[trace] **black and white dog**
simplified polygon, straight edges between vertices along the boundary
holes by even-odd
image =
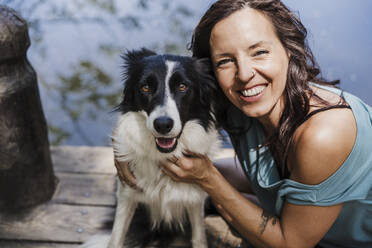
[[[114,225],[111,237],[92,242],[83,247],[115,248],[128,247],[144,247],[144,243],[152,241],[142,233],[147,231],[137,232],[137,245],[128,243],[128,229],[136,209],[140,207],[145,210],[146,215],[149,219],[147,229],[154,232],[165,227],[175,230],[184,230],[185,225],[191,227],[191,243],[194,248],[207,248],[207,242],[204,227],[204,201],[207,195],[196,185],[176,182],[163,173],[159,164],[167,159],[171,159],[175,156],[182,156],[185,150],[213,157],[220,148],[219,134],[216,128],[213,111],[216,95],[216,87],[211,74],[209,62],[205,60],[198,60],[188,57],[169,55],[158,55],[151,51],[143,49],[136,51],[128,52],[123,56],[124,62],[124,77],[125,85],[123,99],[119,107],[121,114],[118,120],[113,136],[113,145],[115,156],[118,160],[128,162],[131,170],[136,178],[137,185],[142,191],[119,185],[118,194],[118,200]],[[172,238],[167,236],[168,241]]]

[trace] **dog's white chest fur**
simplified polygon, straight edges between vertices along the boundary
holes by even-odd
[[[153,224],[156,225],[161,221],[169,222],[173,220],[183,222],[185,210],[185,206],[196,205],[204,201],[206,193],[200,189],[197,185],[175,182],[162,172],[160,165],[161,162],[174,156],[182,156],[182,152],[186,150],[207,155],[211,158],[218,150],[220,145],[218,131],[212,127],[207,131],[195,121],[190,121],[185,124],[181,135],[178,140],[177,148],[172,153],[162,153],[157,150],[154,136],[146,127],[146,114],[143,112],[129,112],[119,118],[115,133],[113,139],[113,145],[116,158],[120,161],[129,162],[132,171],[136,178],[137,184],[144,192],[139,192],[128,187],[121,188],[119,192],[119,199],[125,195],[126,200],[131,199],[135,201],[145,203],[149,205]]]

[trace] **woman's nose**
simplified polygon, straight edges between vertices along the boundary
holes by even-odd
[[[249,81],[255,76],[256,72],[253,67],[249,65],[250,64],[241,60],[237,62],[237,68],[235,78],[244,83]]]

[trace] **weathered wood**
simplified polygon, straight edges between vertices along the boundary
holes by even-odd
[[[54,166],[55,171],[58,172],[83,173],[90,173],[109,174],[116,175],[116,170],[114,164],[113,155],[113,151],[111,147],[100,147],[78,146],[63,146],[61,147],[51,147],[52,159]]]
[[[112,224],[114,220],[115,204],[116,178],[111,147],[85,147],[63,146],[51,148],[53,160],[56,166],[56,174],[59,179],[59,184],[53,198],[50,202],[20,213],[11,215],[0,212],[0,247],[13,248],[77,248],[79,243],[86,241],[92,236],[98,234],[110,233]],[[188,240],[178,239],[169,248],[186,248],[190,247]],[[223,149],[218,158],[230,157],[234,154],[231,149]],[[147,248],[160,248],[155,245],[151,245]],[[208,222],[206,222],[208,230],[211,231]],[[226,247],[220,242],[218,247]]]
[[[58,243],[46,243],[40,242],[20,241],[0,241],[0,247],[9,248],[77,248],[81,245],[79,244],[74,244],[62,243],[64,244]],[[185,241],[179,241],[178,243],[172,244],[170,248],[192,248],[188,245],[185,245]],[[160,247],[153,245],[150,246],[146,248],[163,248],[165,247]]]
[[[110,232],[115,208],[107,207],[75,206],[59,204],[52,204],[50,203],[43,206],[39,206],[26,215],[21,215],[8,216],[0,215],[0,240],[0,245],[7,242],[14,247],[30,248],[37,247],[65,247],[63,246],[57,246],[56,242],[67,242],[71,243],[84,242],[94,235],[99,234],[106,234]],[[177,239],[171,246],[171,248],[184,248],[189,247],[187,240]],[[155,245],[151,245],[147,248],[158,247]],[[44,242],[54,243],[55,246],[48,244]],[[21,242],[15,242],[15,239],[24,241]],[[72,247],[68,243],[66,247]]]
[[[60,172],[83,173],[116,174],[116,170],[114,164],[113,151],[111,147],[100,147],[78,146],[62,146],[60,147],[51,147],[52,159],[55,171]],[[217,155],[215,159],[229,158],[233,157],[234,153],[233,149],[229,148],[222,149]]]
[[[11,215],[0,214],[0,239],[7,240],[15,240],[20,239],[25,240],[51,242],[81,242],[96,234],[104,233],[108,231],[108,226],[111,226],[113,220],[114,208],[110,207],[79,206],[49,203],[34,208],[27,213]]]
[[[26,22],[12,9],[0,5],[0,208],[7,211],[15,211],[33,206],[50,199],[55,189],[55,180],[50,155],[46,123],[41,104],[35,71],[27,60],[26,52],[30,44]]]
[[[60,172],[56,174],[59,179],[59,184],[57,188],[56,192],[51,202],[78,205],[86,205],[107,206],[114,207],[116,203],[116,176],[109,174],[84,174],[64,173]]]
[[[40,242],[20,241],[0,241],[0,247],[9,248],[78,248],[79,246],[79,244],[58,243],[48,243]]]

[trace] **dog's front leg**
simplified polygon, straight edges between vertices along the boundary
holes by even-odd
[[[127,197],[131,195],[129,191],[131,189],[123,187],[119,181],[119,186],[117,196],[117,204],[115,217],[113,229],[108,248],[122,248],[124,243],[125,237],[127,232],[133,216],[136,208],[138,204],[134,197]]]
[[[198,204],[187,207],[187,212],[190,219],[191,228],[192,230],[192,247],[195,248],[206,248],[208,247],[205,230],[204,219],[204,202],[200,202],[202,203]]]

